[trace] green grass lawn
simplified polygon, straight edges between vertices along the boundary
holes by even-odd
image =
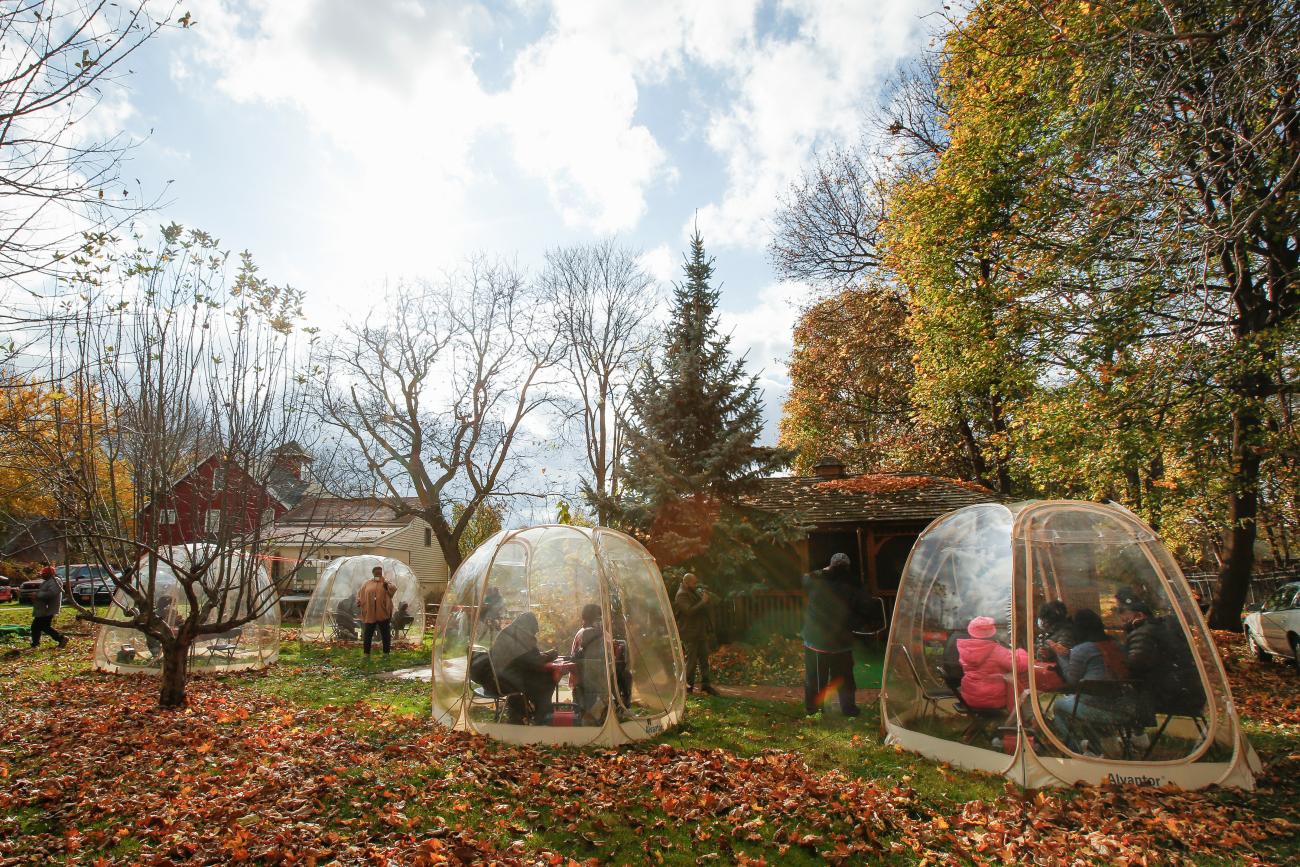
[[[1132,795],[1119,790],[1063,788],[1027,798],[999,777],[962,772],[881,743],[878,702],[865,703],[860,718],[805,718],[798,703],[692,696],[684,723],[654,740],[618,749],[521,748],[442,730],[430,721],[430,685],[421,682],[376,680],[377,672],[428,664],[429,645],[364,659],[358,646],[283,642],[279,662],[267,671],[193,679],[189,710],[171,714],[152,707],[155,680],[98,674],[90,669],[90,630],[65,611],[59,625],[75,636],[72,648],[11,649],[0,655],[0,697],[15,736],[0,747],[0,862],[132,863],[136,858],[173,863],[236,860],[277,863],[281,837],[299,853],[318,852],[318,861],[413,863],[435,851],[458,853],[461,860],[556,863],[593,858],[609,863],[740,863],[917,863],[923,851],[964,864],[1036,859],[1047,864],[1089,841],[1149,852],[1156,863],[1293,863],[1300,858],[1300,818],[1296,813],[1300,728],[1274,714],[1296,694],[1296,678],[1280,666],[1248,664],[1247,730],[1270,770],[1261,791]],[[867,652],[857,659],[861,686],[878,684],[879,657]],[[1247,822],[1263,823],[1247,845],[1224,841]],[[46,768],[58,785],[47,789],[25,783],[35,768]],[[1088,850],[1083,863],[1109,863],[1122,850]],[[4,606],[0,622],[21,622],[30,612]],[[759,664],[759,671],[794,671],[787,662]],[[25,845],[42,857],[13,857]]]

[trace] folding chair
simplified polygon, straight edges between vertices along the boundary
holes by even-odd
[[[1119,740],[1123,759],[1133,760],[1135,730],[1140,728],[1137,717],[1137,696],[1135,685],[1128,681],[1106,680],[1084,680],[1077,684],[1076,697],[1067,724],[1069,730],[1077,741],[1087,740],[1091,744],[1100,746],[1105,738],[1114,737]],[[1096,698],[1107,706],[1121,711],[1127,707],[1129,718],[1110,722],[1079,719],[1078,711],[1084,697]]]
[[[1182,712],[1170,711],[1156,711],[1156,715],[1163,715],[1164,719],[1154,734],[1150,738],[1150,742],[1142,756],[1142,760],[1147,760],[1163,737],[1171,721],[1176,717],[1182,717],[1192,720],[1202,740],[1207,737],[1209,732],[1208,721],[1203,710],[1193,712],[1189,711]]]
[[[919,721],[923,721],[933,717],[940,701],[957,698],[956,694],[946,687],[927,687],[923,681],[908,649],[900,644],[896,644],[896,648],[900,651],[915,682],[923,703]]]
[[[519,696],[525,707],[525,718],[531,718],[534,709],[523,691],[505,691],[499,681],[495,667],[488,656],[487,669],[490,673],[490,683],[485,683],[475,680],[473,692],[475,699],[482,703],[491,703],[493,707],[493,723],[500,722],[502,714],[512,696]],[[476,645],[471,651],[471,671],[474,667],[473,660],[478,653],[487,654],[488,651]]]
[[[219,656],[231,662],[238,650],[243,629],[238,627],[214,636],[215,640],[205,648],[209,661]]]
[[[357,630],[358,622],[352,615],[337,611],[332,615],[333,640],[358,640],[359,636]]]

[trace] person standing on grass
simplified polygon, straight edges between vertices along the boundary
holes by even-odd
[[[719,694],[711,684],[709,656],[714,635],[714,627],[711,610],[715,600],[707,590],[699,586],[698,577],[689,571],[684,576],[675,597],[673,606],[685,655],[687,692],[694,693],[695,674],[697,667],[700,674],[702,692],[715,696]]]
[[[382,566],[375,566],[372,571],[372,578],[366,582],[358,592],[357,601],[363,625],[363,651],[365,656],[370,656],[374,633],[377,629],[381,634],[383,652],[386,656],[390,652],[391,642],[391,620],[393,613],[393,598],[396,592],[396,586],[384,579]]]
[[[845,716],[856,717],[860,713],[856,701],[856,685],[853,669],[853,628],[864,620],[867,609],[864,597],[853,576],[849,557],[843,553],[835,553],[831,558],[828,567],[803,576],[802,582],[807,598],[802,635],[805,652],[805,711],[810,716],[820,712],[826,696],[833,690],[837,690],[840,709]]]
[[[36,591],[32,609],[31,647],[36,648],[39,644],[41,634],[45,633],[58,643],[59,648],[66,646],[68,639],[53,628],[52,623],[61,608],[62,590],[55,568],[47,565],[39,572],[43,582]]]

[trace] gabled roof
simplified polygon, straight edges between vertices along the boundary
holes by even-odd
[[[822,476],[776,477],[762,480],[762,491],[744,499],[750,505],[768,511],[785,514],[804,524],[812,525],[893,521],[927,522],[955,509],[975,504],[999,501],[992,492],[976,484],[922,473],[875,473],[829,479]]]
[[[305,499],[279,519],[276,525],[297,524],[307,524],[318,527],[330,526],[345,527],[370,526],[403,526],[413,520],[414,515],[398,515],[392,504],[386,501],[372,498],[343,498],[319,496]],[[419,504],[417,498],[406,498],[416,508]]]
[[[402,532],[404,525],[350,527],[334,525],[276,524],[263,537],[265,544],[277,547],[359,546],[366,547],[375,546]]]

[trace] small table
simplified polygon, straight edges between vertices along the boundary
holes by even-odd
[[[311,596],[303,594],[281,596],[279,602],[282,619],[301,621]]]

